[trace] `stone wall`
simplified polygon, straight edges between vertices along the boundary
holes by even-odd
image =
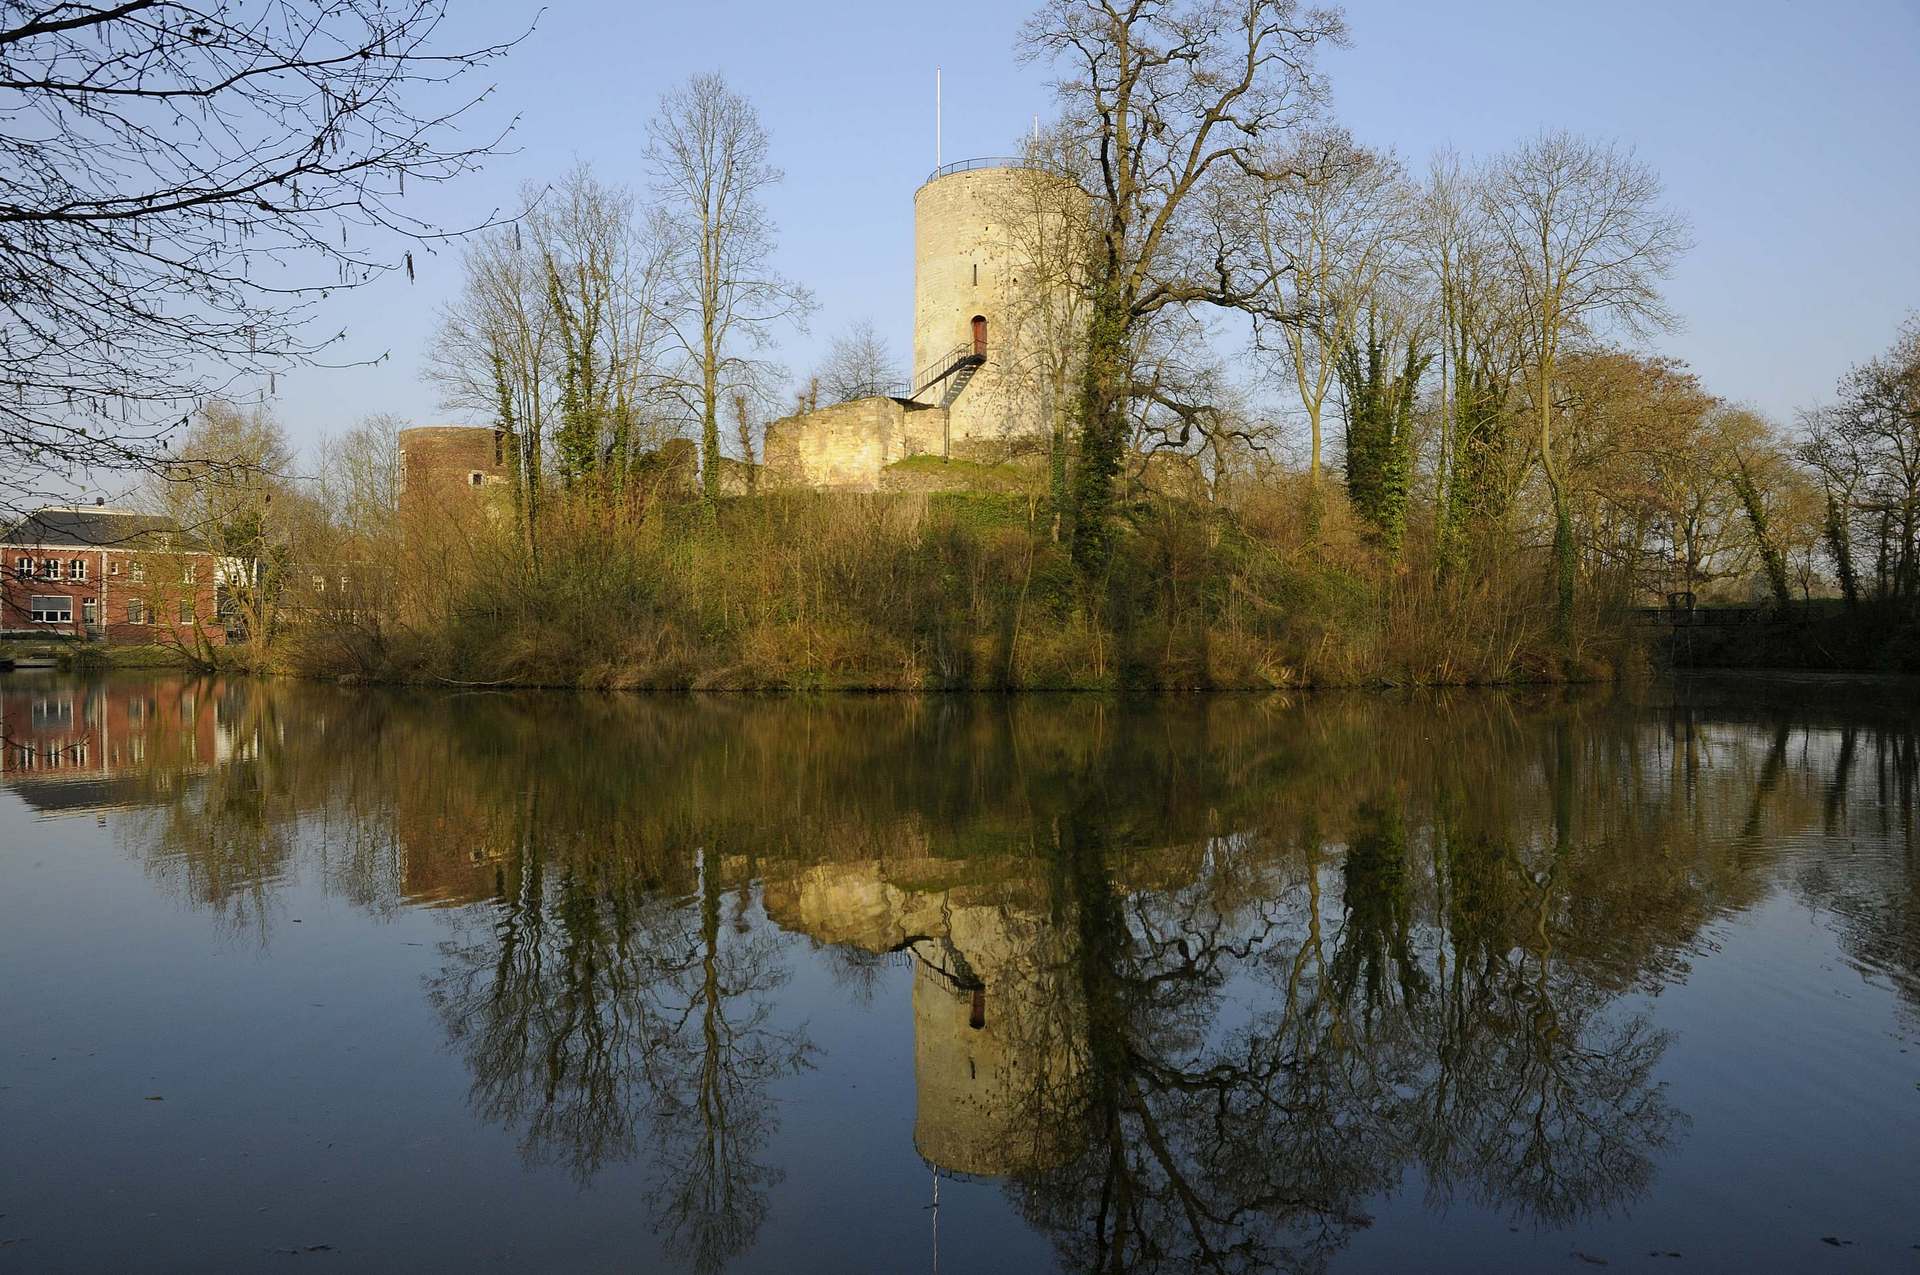
[[[872,492],[880,489],[885,467],[912,455],[940,455],[945,442],[947,414],[943,409],[875,395],[776,420],[766,427],[765,473],[770,486],[803,486],[826,490]]]

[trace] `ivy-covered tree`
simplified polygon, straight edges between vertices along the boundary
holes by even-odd
[[[1396,343],[1383,329],[1376,309],[1368,313],[1364,342],[1350,339],[1338,353],[1335,365],[1346,400],[1346,480],[1351,502],[1390,553],[1397,554],[1403,542],[1415,463],[1414,407],[1420,381],[1432,358],[1417,332]]]

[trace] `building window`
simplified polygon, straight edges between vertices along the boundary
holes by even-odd
[[[974,263],[972,267],[972,284],[977,287],[979,280],[979,270],[978,263]]]
[[[127,602],[127,622],[132,625],[144,625],[149,622],[146,604],[138,599]]]
[[[324,593],[326,589],[326,580],[324,576],[318,575],[311,577],[313,591],[317,593]]]
[[[483,485],[484,475],[481,471],[471,471],[469,475],[469,482],[472,487],[479,487]]]
[[[98,625],[98,603],[97,599],[90,597],[83,600],[83,621],[89,628]]]
[[[191,584],[195,583],[196,577],[196,565],[188,561],[182,568],[181,583],[186,584]]]
[[[56,580],[60,578],[60,562],[56,559],[40,560],[39,569],[40,578]]]
[[[146,565],[142,562],[133,562],[130,568],[132,581],[137,582],[144,582],[146,578]]]
[[[349,587],[349,577],[345,575],[339,576],[339,589],[343,592],[347,591]]]
[[[109,576],[117,576],[121,574],[121,563],[117,558],[109,561],[108,572]]]
[[[183,625],[193,624],[195,618],[193,603],[189,600],[181,600],[178,605],[178,624]]]
[[[37,623],[71,623],[73,617],[72,596],[32,595],[30,613],[32,620]]]
[[[28,556],[22,556],[16,559],[16,573],[19,578],[29,578],[33,575],[34,567],[34,560]]]
[[[68,579],[85,582],[88,576],[86,560],[80,558],[71,559],[68,565]]]

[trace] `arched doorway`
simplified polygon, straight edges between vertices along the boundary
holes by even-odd
[[[971,326],[973,349],[975,355],[984,357],[987,350],[987,320],[984,316],[976,315],[971,319]]]

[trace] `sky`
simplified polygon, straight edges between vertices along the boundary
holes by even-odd
[[[1692,219],[1694,245],[1670,278],[1666,296],[1685,324],[1656,347],[1689,363],[1709,391],[1785,420],[1826,398],[1846,367],[1882,351],[1920,302],[1920,0],[1672,0],[1589,5],[1512,0],[1450,6],[1409,0],[1353,0],[1346,8],[1352,44],[1325,57],[1335,116],[1365,144],[1394,150],[1417,173],[1437,147],[1488,157],[1547,127],[1628,144],[1663,177],[1669,203]],[[584,158],[602,179],[646,191],[645,128],[661,93],[699,71],[718,70],[757,106],[786,179],[770,194],[782,271],[812,287],[820,306],[806,333],[783,333],[778,357],[798,375],[815,363],[833,333],[864,317],[878,324],[903,363],[911,354],[912,194],[934,166],[934,71],[943,70],[943,159],[1007,153],[1052,103],[1046,68],[1019,62],[1015,36],[1037,0],[974,0],[965,6],[858,0],[802,5],[746,0],[689,3],[553,0],[523,44],[487,74],[497,89],[471,120],[474,134],[513,122],[509,153],[453,185],[414,192],[415,210],[449,225],[474,223]],[[346,326],[353,355],[390,355],[379,366],[302,371],[278,380],[278,411],[309,456],[368,413],[391,412],[415,424],[461,423],[421,375],[439,309],[460,287],[459,250],[416,255],[416,280],[397,275],[331,301],[323,323]],[[456,6],[459,30],[490,40],[525,26],[535,6],[470,0]]]

